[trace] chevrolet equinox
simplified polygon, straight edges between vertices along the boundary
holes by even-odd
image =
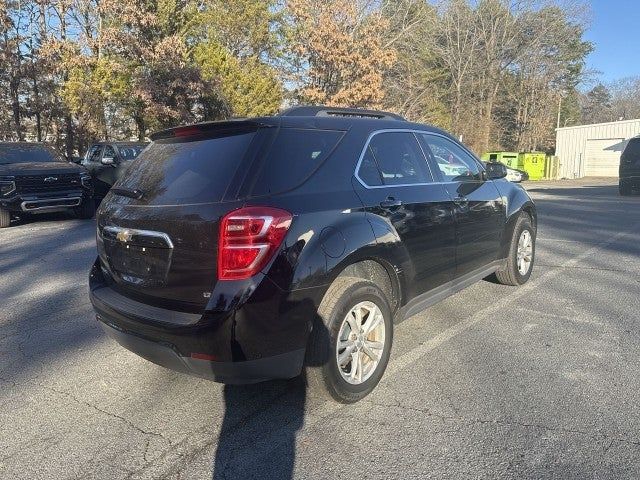
[[[97,215],[98,257],[90,273],[90,295],[100,326],[120,344],[154,363],[189,374],[235,384],[294,377],[305,371],[310,385],[347,404],[367,395],[379,382],[389,360],[395,323],[490,275],[505,285],[523,285],[529,278],[534,264],[537,210],[524,189],[505,180],[505,168],[498,163],[486,167],[454,137],[436,128],[409,122],[394,114],[375,111],[321,107],[295,107],[277,116],[204,123],[168,129],[152,135],[152,143],[134,162],[106,196]]]

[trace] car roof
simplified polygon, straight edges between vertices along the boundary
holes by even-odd
[[[95,142],[91,143],[91,146],[102,145],[100,146],[108,145],[125,146],[129,146],[146,145],[150,142],[138,141],[103,141],[99,142]]]
[[[293,114],[288,110],[279,115],[262,117],[236,118],[225,120],[204,122],[176,127],[160,131],[151,135],[152,140],[171,137],[177,132],[197,129],[203,132],[211,130],[240,128],[252,126],[256,127],[265,126],[291,128],[336,130],[348,131],[353,130],[363,130],[372,132],[382,130],[419,130],[428,133],[434,133],[445,136],[457,142],[455,138],[445,131],[430,125],[410,122],[397,115],[386,112],[358,109],[331,109],[330,115],[325,114],[325,107],[298,107]],[[362,116],[358,116],[358,112],[364,112]]]

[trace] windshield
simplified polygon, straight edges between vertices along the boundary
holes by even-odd
[[[6,144],[0,146],[0,164],[11,164],[32,162],[37,163],[60,162],[65,162],[51,147],[37,144]]]
[[[138,157],[138,155],[142,152],[146,145],[124,145],[120,146],[117,146],[118,151],[121,159],[124,160],[132,160]]]

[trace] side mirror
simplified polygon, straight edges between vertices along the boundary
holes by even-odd
[[[114,165],[115,163],[115,159],[112,157],[104,157],[101,159],[101,163],[104,165]]]
[[[495,162],[490,162],[486,164],[486,172],[488,180],[494,180],[506,177],[508,173],[507,168],[504,164]]]

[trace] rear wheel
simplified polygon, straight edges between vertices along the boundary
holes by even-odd
[[[81,219],[90,219],[94,217],[95,211],[95,204],[94,200],[90,198],[85,200],[80,206],[74,208],[74,212],[77,217]]]
[[[496,278],[502,284],[516,286],[522,285],[527,282],[531,274],[533,268],[535,256],[535,231],[532,225],[531,218],[525,213],[521,213],[515,225],[505,269],[496,271]]]
[[[632,189],[631,189],[629,184],[621,181],[619,183],[619,192],[621,196],[628,196],[632,194]]]
[[[11,218],[10,212],[8,210],[0,208],[0,228],[4,228],[9,227]]]
[[[334,399],[342,403],[353,403],[363,398],[373,390],[380,380],[388,363],[393,337],[393,327],[390,307],[382,291],[373,282],[353,277],[341,277],[334,282],[327,292],[318,310],[319,317],[312,333],[307,354],[307,376],[309,384],[312,389],[329,395]]]

